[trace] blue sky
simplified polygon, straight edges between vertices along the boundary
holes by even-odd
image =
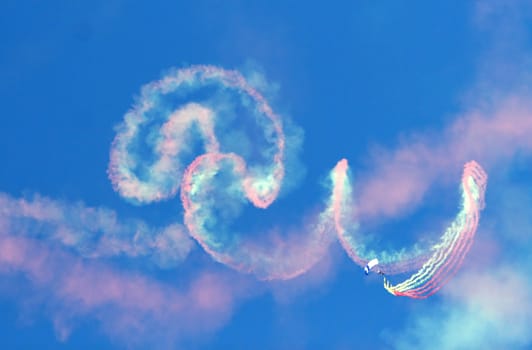
[[[0,130],[0,192],[6,209],[1,217],[0,308],[1,346],[6,349],[27,348],[89,349],[134,348],[380,349],[445,348],[532,348],[532,338],[527,330],[532,322],[532,285],[527,278],[532,269],[530,236],[532,203],[532,106],[530,102],[531,8],[524,0],[508,5],[501,1],[396,2],[344,1],[329,4],[276,1],[153,1],[149,4],[120,1],[7,1],[0,6],[2,126]],[[138,206],[115,192],[107,174],[111,146],[118,126],[139,95],[142,86],[172,71],[199,64],[238,70],[253,83],[297,135],[304,135],[297,162],[287,165],[288,190],[265,212],[244,206],[235,225],[240,231],[249,228],[254,239],[270,227],[292,227],[308,222],[330,193],[325,179],[339,160],[347,157],[356,191],[353,199],[366,215],[359,218],[364,231],[375,235],[376,249],[407,246],[420,239],[436,239],[455,216],[459,202],[458,185],[464,163],[475,158],[489,175],[486,203],[474,244],[459,273],[439,293],[424,301],[395,297],[383,290],[379,276],[366,277],[335,240],[324,257],[308,273],[288,281],[263,282],[215,261],[179,226],[183,248],[159,253],[153,247],[135,257],[87,254],[87,246],[60,244],[42,218],[20,223],[10,214],[17,201],[37,202],[66,211],[64,221],[80,235],[90,234],[91,217],[77,218],[89,208],[104,208],[100,215],[125,223],[118,230],[126,242],[138,227],[159,228],[183,224],[183,208],[179,198]],[[112,298],[100,305],[83,293],[92,287],[88,281],[106,281],[114,280],[118,289],[136,285],[149,300],[134,296],[130,304]],[[204,289],[207,306],[176,312],[160,309],[159,303],[173,305],[176,298],[201,297]],[[88,285],[74,293],[70,278],[53,278],[64,271],[64,264],[76,266]],[[172,253],[177,263],[167,264],[159,256]],[[380,180],[387,191],[372,191]],[[418,184],[401,196],[415,178]]]

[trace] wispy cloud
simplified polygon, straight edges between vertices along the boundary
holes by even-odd
[[[530,35],[526,27],[532,17],[532,5],[526,1],[478,0],[471,21],[477,32],[477,40],[484,42],[477,64],[476,79],[471,82],[471,87],[462,97],[462,113],[450,117],[453,121],[442,130],[435,130],[401,136],[400,143],[392,150],[375,147],[371,150],[366,172],[360,176],[357,196],[360,216],[365,217],[389,217],[398,215],[421,203],[430,186],[435,183],[449,183],[464,163],[472,159],[477,160],[488,172],[506,165],[519,152],[531,153],[532,149],[532,110],[530,85],[532,62],[532,48],[529,44]],[[379,198],[387,198],[386,202]]]
[[[528,347],[532,341],[532,335],[529,328],[532,323],[532,290],[525,276],[512,266],[500,266],[487,271],[463,274],[446,291],[445,300],[429,311],[416,315],[405,329],[389,337],[389,341],[398,349],[430,348],[447,349],[478,349],[482,348],[491,349],[523,349]]]
[[[205,270],[199,272],[185,288],[179,289],[168,283],[164,283],[138,273],[128,272],[91,260],[85,260],[60,250],[51,248],[44,243],[30,239],[5,235],[0,236],[0,271],[4,278],[11,276],[22,276],[30,282],[32,298],[42,298],[46,308],[52,313],[58,337],[65,339],[78,319],[89,316],[99,320],[103,331],[128,343],[144,342],[157,340],[158,344],[166,342],[169,346],[176,341],[194,335],[209,333],[224,324],[230,317],[236,304],[244,297],[252,294],[249,281],[237,278],[233,275],[216,273]]]
[[[194,245],[185,228],[179,224],[172,224],[165,227],[152,227],[143,221],[131,219],[127,220],[119,220],[117,213],[110,209],[99,207],[89,207],[80,202],[76,203],[69,203],[36,195],[29,199],[22,198],[16,199],[6,194],[0,193],[0,232],[10,232],[19,236],[38,238],[54,242],[79,253],[84,257],[99,258],[125,257],[131,259],[144,259],[165,268],[174,267],[182,262],[188,255]]]
[[[363,175],[359,183],[360,192],[357,198],[360,216],[381,217],[398,215],[406,209],[420,204],[430,186],[438,182],[449,184],[462,165],[469,160],[476,159],[490,174],[490,170],[508,163],[518,152],[532,153],[532,106],[524,96],[510,96],[499,104],[491,109],[479,107],[472,108],[470,112],[461,115],[442,133],[435,132],[430,135],[414,135],[405,139],[397,149],[388,151],[382,149],[373,151],[371,170]]]

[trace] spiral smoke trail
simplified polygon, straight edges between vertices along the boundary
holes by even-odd
[[[323,257],[333,237],[331,198],[321,213],[303,225],[305,233],[291,233],[287,235],[270,234],[269,241],[257,243],[231,230],[225,222],[235,217],[239,206],[246,200],[258,208],[268,208],[278,197],[285,175],[285,146],[286,140],[281,119],[272,109],[266,100],[240,73],[211,66],[193,66],[172,73],[160,80],[144,86],[139,101],[126,115],[112,146],[109,174],[115,189],[124,197],[139,203],[147,203],[161,200],[174,196],[179,189],[184,209],[184,222],[191,235],[215,260],[241,271],[255,274],[261,279],[289,279],[304,273]],[[208,100],[201,103],[190,101],[168,113],[164,101],[170,93],[177,95],[183,92],[192,95],[199,90],[211,87],[233,94],[246,109],[249,118],[239,121],[239,125],[249,124],[249,120],[261,127],[262,141],[252,140],[263,145],[264,149],[258,151],[256,143],[249,143],[245,153],[260,155],[260,161],[248,166],[250,160],[232,151],[230,146],[224,145],[217,133],[231,132],[224,129],[225,105],[216,100]],[[155,120],[156,116],[162,116],[161,125],[148,133],[153,150],[155,160],[147,167],[149,161],[134,151],[143,128]],[[196,141],[203,144],[203,153],[198,156],[186,167],[182,165],[182,157],[191,151],[187,145]]]

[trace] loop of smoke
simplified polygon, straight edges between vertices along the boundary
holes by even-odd
[[[293,278],[307,271],[325,255],[328,247],[334,236],[331,217],[334,197],[315,219],[303,225],[304,233],[292,232],[286,237],[272,232],[269,236],[271,242],[258,244],[229,231],[222,222],[233,215],[247,198],[256,208],[267,208],[278,197],[285,175],[286,139],[281,118],[274,112],[265,99],[240,73],[211,66],[193,66],[172,73],[160,80],[144,86],[138,103],[126,114],[124,122],[119,128],[111,150],[109,175],[115,189],[124,197],[139,203],[147,203],[172,197],[180,189],[184,212],[184,222],[192,237],[216,260],[241,271],[252,273],[264,280]],[[178,94],[183,90],[192,95],[202,88],[213,86],[235,95],[260,127],[266,150],[256,150],[252,142],[245,151],[250,154],[261,154],[265,161],[247,165],[251,161],[232,151],[230,146],[222,144],[216,134],[223,133],[224,120],[220,120],[228,106],[217,105],[218,100],[201,103],[189,103],[169,113],[165,113],[165,103],[160,102],[169,94]],[[163,115],[162,126],[149,134],[155,157],[154,161],[144,172],[141,167],[148,163],[132,150],[138,142],[139,134],[153,115]],[[180,157],[191,152],[186,141],[194,136],[203,143],[204,154],[197,156],[184,171]],[[198,130],[195,135],[190,129]]]

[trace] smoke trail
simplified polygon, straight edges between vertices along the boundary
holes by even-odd
[[[182,262],[187,256],[193,246],[192,242],[183,226],[178,224],[172,224],[166,227],[154,228],[139,220],[129,220],[119,221],[115,212],[105,208],[96,208],[88,207],[80,203],[74,204],[37,196],[30,200],[22,199],[15,199],[5,194],[0,194],[0,227],[3,232],[15,232],[20,236],[31,238],[44,238],[52,242],[56,242],[88,258],[101,258],[124,257],[142,259],[146,259],[164,268],[173,267]]]
[[[374,250],[370,250],[365,242],[365,237],[361,236],[358,222],[354,221],[356,216],[354,199],[352,194],[353,190],[350,183],[348,175],[348,164],[347,160],[343,159],[336,166],[332,172],[334,180],[334,188],[336,192],[334,197],[337,201],[334,206],[334,218],[335,226],[339,241],[352,260],[363,268],[372,258],[378,257],[379,261],[379,267],[388,274],[396,274],[413,270],[420,267],[429,255],[429,251],[416,245],[409,251],[404,250],[398,251],[386,251],[378,252]]]
[[[250,241],[230,227],[246,200],[258,208],[267,208],[278,197],[285,175],[285,134],[280,117],[274,112],[265,99],[240,73],[211,66],[193,66],[173,72],[162,79],[144,86],[138,102],[126,115],[111,148],[109,175],[115,189],[124,197],[139,203],[149,203],[174,196],[180,188],[184,211],[184,221],[192,236],[215,260],[241,271],[255,274],[261,279],[289,279],[304,273],[323,257],[332,239],[332,209],[329,205],[315,218],[304,224],[304,234],[298,232],[280,235],[270,231],[269,241]],[[180,101],[181,105],[168,109],[168,95],[196,97],[201,94],[202,89],[214,87],[219,91],[235,95],[254,124],[261,128],[252,142],[239,142],[240,150],[231,145],[231,140],[225,137],[226,143],[219,141],[229,132],[226,118],[243,113],[215,94],[213,98],[200,102]],[[152,147],[154,161],[151,163],[136,149],[144,127],[161,118],[162,125],[151,129],[146,140]],[[184,171],[183,159],[194,153],[189,143],[202,144],[201,154],[195,157]],[[251,123],[241,119],[234,127],[245,128]]]
[[[410,250],[376,252],[368,249],[363,237],[357,236],[358,224],[353,221],[354,204],[348,176],[347,160],[341,160],[330,174],[331,194],[319,213],[306,218],[298,227],[282,234],[273,229],[257,238],[249,237],[235,228],[234,222],[248,201],[256,208],[266,209],[278,198],[285,177],[286,133],[280,118],[272,109],[264,97],[238,72],[211,66],[194,66],[174,71],[159,80],[144,86],[136,104],[125,116],[111,147],[108,174],[115,190],[123,197],[139,205],[172,198],[179,191],[184,210],[184,223],[190,234],[213,259],[242,272],[251,273],[264,280],[290,279],[303,274],[324,257],[336,233],[341,244],[355,262],[363,267],[373,257],[379,257],[381,271],[389,275],[420,269],[407,280],[393,287],[385,278],[385,288],[393,294],[419,298],[431,296],[456,272],[472,243],[484,197],[486,174],[476,162],[466,163],[462,184],[463,201],[462,210],[438,243],[428,247],[415,246]],[[27,201],[0,195],[0,224],[7,230],[31,237],[47,237],[88,257],[106,257],[121,256],[149,258],[162,266],[174,266],[186,257],[192,246],[182,227],[177,224],[159,229],[149,228],[144,222],[131,220],[119,223],[114,212],[104,209],[88,208],[82,205],[70,205],[40,197]],[[251,131],[251,139],[240,135]]]
[[[142,204],[175,196],[180,187],[184,213],[184,221],[192,237],[216,260],[243,272],[252,273],[261,279],[288,279],[302,274],[322,258],[332,240],[329,231],[335,229],[341,244],[355,262],[362,266],[375,256],[379,256],[381,272],[394,274],[421,269],[408,280],[394,287],[385,279],[385,288],[394,294],[421,297],[430,295],[438,289],[457,268],[470,246],[478,221],[478,214],[485,187],[485,174],[478,164],[471,162],[466,165],[463,183],[464,202],[462,211],[438,244],[431,247],[414,246],[410,251],[386,252],[368,251],[361,237],[355,237],[356,223],[351,223],[353,211],[352,192],[347,175],[347,160],[341,160],[331,174],[332,188],[330,199],[321,213],[305,224],[305,235],[291,233],[286,237],[270,232],[269,240],[251,241],[230,226],[247,200],[258,208],[267,208],[278,196],[285,174],[284,163],[286,142],[281,119],[272,109],[263,96],[238,73],[211,66],[194,66],[171,73],[160,80],[144,86],[139,101],[125,117],[112,146],[109,174],[114,187],[123,196]],[[234,94],[261,130],[262,145],[257,137],[239,152],[249,155],[245,157],[219,141],[224,132],[224,119],[227,115],[227,104],[220,104],[220,99],[208,99],[200,103],[187,101],[169,109],[165,100],[169,94],[192,96],[196,91],[209,86]],[[161,125],[151,128],[146,141],[153,149],[153,160],[151,164],[137,149],[142,130],[153,121],[162,118]],[[193,153],[189,143],[200,142],[204,153],[195,157],[185,170],[182,159],[189,153]],[[248,166],[254,158],[249,154],[261,154],[260,161]],[[349,223],[349,230],[344,228],[344,223]],[[255,150],[260,146],[265,148],[261,151]],[[246,125],[245,119],[239,125]]]
[[[414,298],[427,298],[435,293],[457,272],[472,244],[478,225],[480,210],[484,209],[484,197],[487,180],[487,175],[476,162],[470,162],[465,165],[462,181],[462,209],[455,220],[442,237],[441,242],[433,247],[435,251],[429,260],[425,262],[420,270],[405,281],[394,286],[385,279],[385,288],[394,295],[407,296]]]
[[[343,225],[349,218],[347,210],[350,206],[351,190],[347,176],[347,161],[343,160],[336,167],[334,172],[338,181],[337,189],[344,194],[336,197],[340,201],[344,201],[343,205],[334,205],[335,224],[340,241],[352,259],[362,267],[372,258],[378,257],[380,271],[385,274],[395,274],[410,271],[422,265],[420,269],[404,282],[393,285],[384,277],[384,288],[392,294],[399,296],[407,296],[413,298],[427,298],[435,293],[457,272],[472,244],[479,220],[479,212],[484,206],[484,195],[486,187],[487,176],[483,169],[474,161],[465,164],[462,180],[462,209],[454,221],[442,236],[439,243],[424,249],[417,247],[410,252],[367,252],[365,247],[355,236],[356,227],[351,224],[352,230],[346,230]]]

